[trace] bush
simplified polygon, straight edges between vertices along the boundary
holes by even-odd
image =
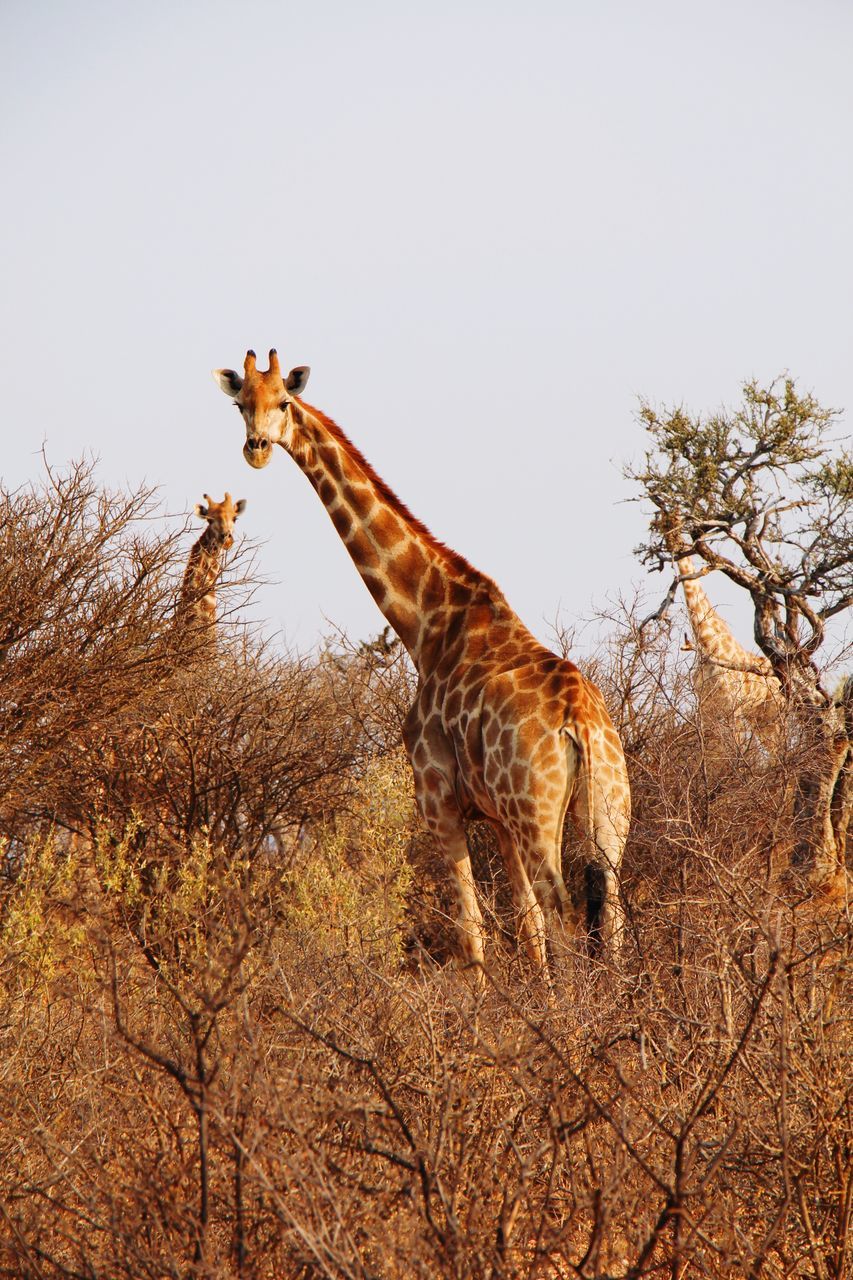
[[[840,1279],[851,1270],[851,937],[848,915],[822,906],[787,869],[797,836],[791,789],[802,768],[794,752],[773,761],[718,723],[712,737],[665,629],[650,639],[627,611],[593,664],[627,744],[636,811],[623,869],[630,932],[620,965],[580,953],[555,964],[559,986],[551,998],[497,927],[485,992],[445,961],[446,876],[415,821],[411,779],[397,737],[411,672],[386,638],[360,647],[337,643],[316,660],[275,656],[228,626],[213,652],[175,662],[169,610],[180,561],[149,527],[162,567],[148,604],[115,614],[116,647],[90,645],[71,605],[69,668],[82,677],[36,707],[22,695],[50,670],[49,637],[59,633],[59,608],[44,602],[42,631],[12,636],[21,609],[0,594],[8,641],[0,688],[11,735],[0,831],[0,1274],[25,1277],[446,1278],[701,1276]],[[498,927],[509,908],[488,840],[475,836],[475,859]],[[110,544],[115,566],[131,564],[124,525]],[[82,507],[99,510],[95,488]]]
[[[349,952],[393,968],[401,958],[406,930],[406,904],[414,872],[407,856],[417,827],[411,771],[401,749],[394,754],[371,760],[358,780],[346,810],[316,826],[284,885],[291,904],[289,921],[296,932],[310,937],[312,945],[326,957]]]

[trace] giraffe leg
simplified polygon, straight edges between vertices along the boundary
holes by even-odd
[[[555,843],[554,833],[548,831],[548,824],[543,822],[541,829],[527,829],[520,834],[518,842],[520,853],[537,899],[546,917],[556,925],[551,931],[551,939],[560,954],[570,949],[582,926],[581,913],[568,892],[554,847]]]
[[[431,822],[427,822],[438,842],[454,883],[457,901],[456,931],[463,961],[466,966],[477,966],[477,981],[483,982],[484,948],[484,934],[482,914],[477,899],[469,852],[463,824],[460,819],[458,825],[445,819],[438,828]]]
[[[457,902],[456,929],[461,955],[465,964],[476,967],[477,983],[482,986],[484,980],[484,933],[482,916],[477,899],[462,811],[457,796],[458,766],[452,745],[436,725],[435,718],[424,716],[419,701],[415,702],[403,726],[403,739],[412,767],[417,803],[423,819],[443,856],[453,881]]]
[[[477,966],[477,979],[480,984],[483,980],[484,948],[483,920],[477,898],[463,819],[453,792],[444,773],[439,768],[429,767],[415,772],[415,788],[419,807],[425,823],[440,849],[453,881],[457,900],[456,931],[462,957],[466,965]]]
[[[498,822],[507,834],[504,856],[522,922],[529,916],[529,929],[545,935],[545,916],[556,914],[573,935],[577,915],[563,879],[561,863],[561,834],[567,804],[577,767],[576,756],[567,754],[558,724],[532,723],[523,698],[519,707],[515,708],[514,673],[507,673],[491,682],[487,696],[499,707],[502,718],[512,724],[517,718],[528,730],[505,746],[503,737],[484,751],[484,779]],[[531,955],[534,945],[544,955],[544,942],[530,941]],[[538,909],[530,910],[534,900]]]
[[[546,948],[546,936],[544,916],[540,903],[534,891],[513,838],[509,831],[501,824],[493,823],[503,861],[509,878],[518,919],[518,926],[528,956],[535,967],[549,982]]]

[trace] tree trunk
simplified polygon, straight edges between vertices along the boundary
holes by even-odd
[[[808,751],[810,763],[798,780],[794,812],[800,834],[791,857],[793,865],[807,873],[810,884],[816,891],[836,897],[849,898],[851,882],[846,866],[846,847],[853,809],[853,680],[848,680],[840,703],[803,709],[804,745]]]

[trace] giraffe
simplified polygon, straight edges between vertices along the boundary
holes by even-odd
[[[510,883],[524,949],[548,983],[545,913],[558,916],[570,938],[579,930],[584,910],[599,941],[616,949],[623,927],[618,902],[617,875],[629,824],[630,796],[623,749],[600,692],[571,662],[557,657],[535,639],[511,608],[496,584],[432,535],[389,488],[343,431],[325,414],[300,400],[310,369],[296,366],[284,379],[274,348],[266,372],[258,369],[254,352],[247,352],[242,376],[230,368],[213,372],[222,390],[235,401],[245,425],[244,457],[255,469],[268,465],[276,442],[289,453],[316,491],[372,597],[409,653],[418,675],[417,693],[402,730],[421,816],[443,854],[457,893],[457,937],[463,958],[483,982],[484,934],[465,831],[466,819],[484,818],[493,826]],[[568,894],[561,870],[562,834],[567,812],[581,832],[587,865],[585,893]]]
[[[194,664],[210,657],[216,641],[216,585],[221,572],[224,553],[231,548],[236,520],[246,508],[246,500],[233,501],[227,491],[222,502],[216,502],[207,494],[203,495],[205,501],[194,505],[194,514],[205,522],[205,528],[190,549],[174,617],[175,633],[182,642],[188,642],[188,647],[179,649],[180,658],[176,658],[176,671],[194,670]],[[158,719],[145,728],[141,750],[148,767],[149,778],[163,779],[163,763],[157,757],[161,737],[170,738],[166,720]],[[154,754],[149,754],[150,734],[158,745]],[[163,840],[164,826],[160,823],[158,837]],[[182,658],[187,667],[177,665]]]
[[[206,528],[191,548],[183,579],[177,610],[177,617],[180,622],[199,629],[202,634],[212,640],[215,635],[216,607],[215,587],[221,571],[224,552],[233,545],[233,532],[237,518],[245,510],[246,500],[233,501],[230,494],[226,492],[222,502],[214,502],[208,494],[204,494],[205,504],[195,504],[194,513],[206,522]]]
[[[207,644],[215,641],[215,587],[221,571],[223,555],[233,544],[233,532],[236,520],[246,507],[245,499],[235,503],[227,491],[221,504],[214,501],[204,493],[205,504],[195,504],[194,513],[206,522],[206,528],[190,549],[175,614],[175,625],[185,637],[190,629],[193,633],[194,655],[205,652]],[[76,852],[86,849],[91,853],[95,846],[95,835],[91,832],[85,839],[81,832],[73,831],[68,848]],[[109,746],[98,751],[99,758],[107,765],[106,779],[116,769],[117,759],[114,749]],[[140,749],[153,775],[159,767],[150,759],[144,742]],[[99,784],[102,807],[108,782]]]
[[[710,601],[698,581],[708,570],[697,570],[691,556],[686,554],[675,530],[665,528],[662,518],[660,523],[667,546],[675,561],[684,594],[693,640],[685,639],[684,649],[695,652],[697,660],[694,676],[694,685],[701,704],[722,722],[733,723],[739,739],[746,744],[755,736],[771,756],[777,754],[782,744],[785,704],[781,685],[767,657],[743,649]]]

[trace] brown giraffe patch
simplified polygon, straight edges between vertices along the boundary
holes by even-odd
[[[321,499],[327,507],[333,506],[337,499],[337,492],[333,483],[329,480],[325,478],[321,478],[318,482],[316,488],[317,492]]]
[[[381,558],[379,552],[370,537],[362,532],[356,520],[353,526],[353,530],[346,544],[351,556],[372,573],[381,570]],[[386,582],[382,579],[383,592],[386,588]]]
[[[345,542],[352,532],[354,527],[353,519],[349,512],[343,507],[338,507],[330,513],[334,526],[341,537]]]
[[[380,507],[370,520],[370,532],[385,547],[392,552],[398,544],[406,543],[406,534],[405,527],[399,518],[392,512]]]
[[[356,521],[363,523],[376,507],[376,496],[367,486],[351,486],[347,492],[346,501]]]

